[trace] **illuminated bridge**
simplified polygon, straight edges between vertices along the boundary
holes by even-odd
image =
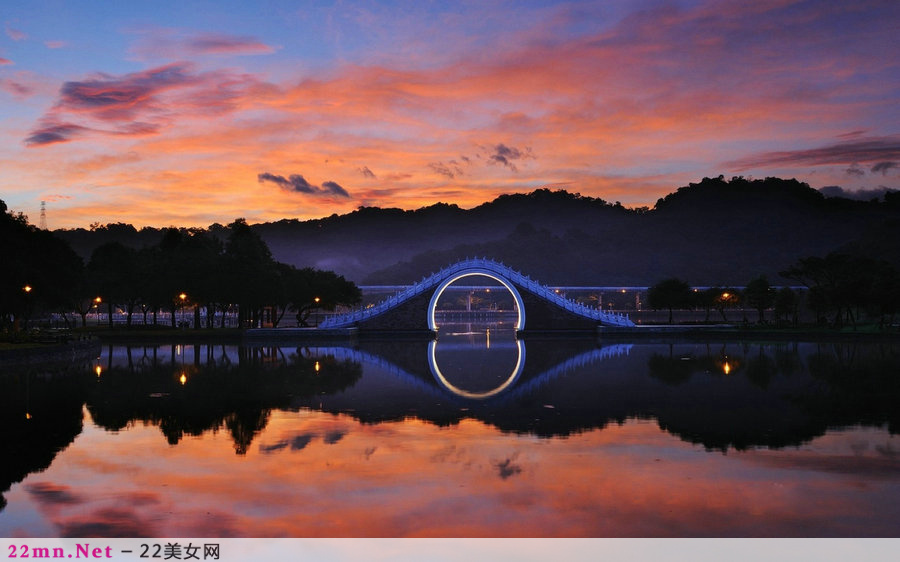
[[[471,276],[489,277],[504,286],[514,298],[517,310],[516,329],[522,331],[526,329],[526,318],[528,330],[583,330],[595,328],[599,325],[618,327],[633,327],[634,323],[625,315],[605,311],[589,307],[563,297],[550,288],[499,262],[485,258],[474,258],[458,262],[430,275],[374,306],[331,317],[320,323],[320,328],[336,328],[357,327],[361,330],[436,330],[435,314],[438,300],[445,289],[457,280]]]

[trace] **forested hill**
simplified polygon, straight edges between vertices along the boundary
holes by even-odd
[[[797,180],[733,178],[730,182],[719,177],[688,185],[659,200],[653,209],[632,210],[597,199],[560,191],[538,190],[529,194],[505,195],[468,211],[444,203],[412,211],[363,207],[349,214],[308,221],[286,220],[252,226],[270,246],[275,259],[286,263],[335,271],[360,284],[406,284],[463,257],[490,256],[547,283],[573,285],[648,285],[668,276],[677,276],[695,285],[741,285],[761,273],[778,283],[777,273],[801,258],[846,248],[900,264],[900,192],[887,193],[883,202],[863,202],[827,197]],[[155,244],[161,235],[158,229],[135,230],[128,225],[108,225],[91,231],[79,230],[56,231],[86,257],[94,247],[112,238],[134,246]],[[222,237],[228,231],[219,224],[209,228]]]

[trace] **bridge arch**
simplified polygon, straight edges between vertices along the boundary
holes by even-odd
[[[455,263],[428,276],[379,303],[364,308],[327,318],[318,325],[320,329],[357,327],[361,329],[376,331],[435,330],[434,311],[438,299],[447,286],[460,278],[470,275],[482,275],[500,282],[514,297],[518,310],[517,329],[521,331],[525,325],[525,307],[533,307],[530,314],[531,329],[548,330],[594,328],[598,325],[622,327],[636,326],[626,315],[595,309],[565,298],[552,289],[501,263],[487,258],[472,258]],[[422,315],[422,309],[427,303],[425,319]]]
[[[472,267],[453,274],[442,281],[438,286],[432,296],[427,309],[427,325],[430,330],[435,331],[438,329],[435,319],[436,308],[438,301],[444,290],[456,281],[463,278],[471,276],[483,276],[495,280],[505,287],[511,294],[515,300],[517,311],[517,316],[516,329],[520,331],[525,329],[525,306],[521,295],[515,287],[513,283],[496,273],[483,268]]]

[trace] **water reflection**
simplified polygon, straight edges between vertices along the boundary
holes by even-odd
[[[785,449],[834,435],[837,428],[871,427],[877,436],[859,447],[860,454],[805,458],[801,469],[859,475],[894,483],[900,473],[900,452],[895,445],[875,441],[898,432],[900,344],[814,343],[685,342],[609,344],[591,339],[517,339],[512,335],[476,326],[450,328],[435,341],[360,341],[356,346],[304,347],[196,345],[110,345],[93,361],[48,369],[5,370],[0,378],[0,425],[5,436],[0,442],[0,493],[24,479],[28,496],[66,503],[74,497],[73,484],[30,479],[48,469],[57,455],[82,456],[78,436],[88,433],[96,449],[100,433],[109,436],[105,461],[156,445],[147,440],[151,429],[160,445],[180,450],[190,463],[211,456],[231,466],[215,447],[223,442],[232,459],[280,458],[291,467],[298,454],[323,455],[309,471],[334,470],[333,478],[370,478],[363,465],[335,456],[339,447],[355,447],[361,464],[392,450],[397,478],[416,467],[399,468],[403,462],[415,462],[403,441],[407,431],[424,434],[442,446],[428,458],[451,462],[466,447],[472,430],[499,452],[486,464],[504,483],[522,478],[530,469],[524,459],[541,456],[515,438],[536,436],[555,446],[570,465],[565,470],[593,474],[604,459],[594,457],[574,458],[563,452],[564,444],[577,437],[599,443],[627,432],[628,439],[649,438],[649,428],[709,451],[730,453]],[[757,460],[798,471],[798,461],[770,455]],[[156,467],[160,481],[184,477],[173,473],[192,467]],[[0,511],[8,512],[7,499],[0,496]],[[706,470],[698,465],[684,470],[700,473]],[[100,474],[110,475],[115,469],[105,465]]]
[[[494,325],[492,335],[491,326],[465,324],[460,326],[446,325],[441,328],[436,339],[428,343],[428,356],[430,371],[439,385],[459,397],[478,400],[489,398],[498,395],[512,386],[522,373],[525,363],[525,343],[516,337],[515,329],[511,327],[504,329]]]

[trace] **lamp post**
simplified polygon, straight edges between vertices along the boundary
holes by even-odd
[[[318,308],[320,301],[320,297],[316,297],[315,296],[314,301],[316,303],[315,316],[315,321],[314,325],[317,329],[318,323]]]
[[[26,284],[23,288],[25,295],[24,320],[24,329],[27,330],[28,328],[28,322],[30,314],[30,294],[33,289],[30,285]]]
[[[97,323],[98,328],[100,325],[100,309],[99,307],[102,301],[101,297],[97,296],[94,300],[94,305],[92,306],[96,309]]]
[[[178,295],[181,303],[181,326],[183,329],[184,325],[184,308],[187,295],[183,292]]]

